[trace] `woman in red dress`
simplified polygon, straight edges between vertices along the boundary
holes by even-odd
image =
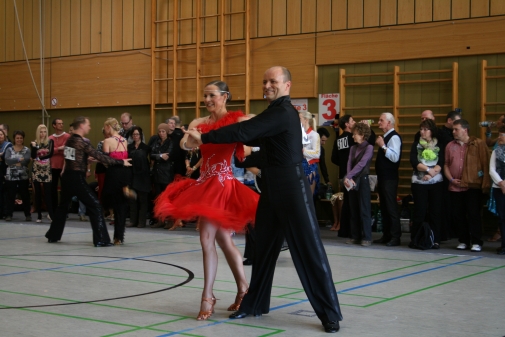
[[[201,174],[198,180],[186,179],[170,184],[162,194],[156,199],[155,210],[156,216],[161,219],[168,218],[188,220],[200,217],[200,239],[203,253],[204,271],[204,286],[200,310],[197,320],[205,320],[209,318],[213,311],[216,299],[213,293],[213,286],[216,276],[218,259],[215,243],[216,239],[221,248],[231,269],[237,284],[237,293],[235,301],[227,310],[232,311],[238,310],[242,300],[248,289],[240,253],[232,241],[231,230],[241,230],[249,223],[253,223],[259,198],[257,194],[234,178],[231,166],[231,160],[234,153],[239,159],[243,160],[244,154],[243,144],[239,143],[231,144],[207,144],[200,146],[203,161],[200,170]],[[241,112],[227,112],[226,103],[231,97],[227,84],[221,81],[213,81],[206,85],[204,92],[204,101],[210,116],[196,119],[189,125],[189,129],[197,128],[204,133],[248,118]],[[190,150],[185,146],[188,135],[185,135],[180,144],[183,149]]]

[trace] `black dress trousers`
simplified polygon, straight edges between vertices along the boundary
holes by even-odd
[[[324,322],[342,320],[342,316],[326,253],[321,240],[312,197],[310,187],[304,175],[303,166],[300,164],[292,167],[273,167],[262,170],[262,193],[258,206],[255,229],[256,233],[256,248],[249,291],[244,298],[240,310],[253,315],[268,313],[270,308],[270,299],[273,279],[276,263],[285,237],[286,238],[296,270],[310,302],[320,320]]]

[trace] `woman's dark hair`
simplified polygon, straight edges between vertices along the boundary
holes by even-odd
[[[6,142],[7,140],[7,133],[2,129],[0,129],[0,134],[1,132],[4,136]]]
[[[371,134],[371,130],[369,125],[364,123],[357,123],[353,126],[352,131],[352,133],[356,132],[364,137],[364,140],[368,140]]]
[[[131,129],[131,134],[133,137],[133,133],[136,131],[138,131],[140,136],[140,140],[142,143],[143,136],[143,132],[141,127],[137,126],[133,126]]]
[[[216,81],[212,81],[207,84],[206,85],[206,86],[213,85],[218,87],[221,92],[222,95],[226,93],[227,95],[228,93],[228,99],[227,97],[226,103],[232,100],[232,96],[229,90],[229,89],[228,85],[225,82],[217,80]]]
[[[434,121],[430,119],[425,119],[427,120],[422,121],[419,126],[421,128],[425,128],[431,131],[431,137],[434,138],[438,138],[438,130]]]
[[[73,122],[70,125],[75,131],[78,127],[86,122],[86,120],[90,120],[86,117],[82,116],[77,116],[79,117],[74,118]]]
[[[25,132],[21,130],[16,130],[15,132],[14,130],[13,137],[14,140],[17,135],[21,135],[23,138],[24,140],[25,136]]]

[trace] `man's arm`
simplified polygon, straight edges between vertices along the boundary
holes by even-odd
[[[269,137],[276,135],[282,132],[286,129],[286,122],[288,113],[296,113],[295,111],[290,112],[281,107],[277,109],[262,113],[252,119],[220,128],[201,135],[201,139],[203,143],[213,143],[218,144],[240,142],[247,144],[260,138]]]
[[[395,163],[399,161],[400,155],[401,141],[399,137],[395,135],[396,136],[392,136],[387,145],[387,150],[385,154],[386,158],[390,160],[391,162]]]

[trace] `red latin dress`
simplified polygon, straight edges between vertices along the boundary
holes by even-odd
[[[248,224],[254,222],[259,195],[233,177],[231,162],[233,154],[242,161],[244,154],[243,144],[239,143],[229,144],[202,144],[200,149],[203,160],[200,170],[200,178],[196,180],[186,178],[170,184],[162,194],[156,199],[154,211],[157,218],[162,219],[167,218],[189,220],[202,217],[211,223],[232,230],[241,230]],[[245,115],[241,112],[229,112],[216,122],[211,124],[203,123],[196,127],[203,133],[237,122],[238,118]]]

